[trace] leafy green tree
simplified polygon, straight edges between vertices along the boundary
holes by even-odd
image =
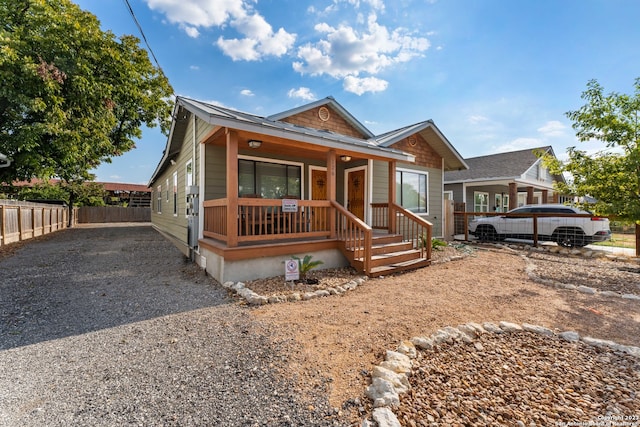
[[[27,186],[17,188],[14,193],[20,200],[62,200],[69,204],[73,199],[76,206],[105,206],[105,202],[106,192],[103,185],[95,182],[73,183],[63,182],[51,183],[47,181],[27,187]]]
[[[92,178],[89,170],[135,147],[135,139],[140,137],[143,125],[151,127],[159,125],[164,133],[169,132],[172,88],[160,69],[152,65],[146,51],[139,46],[139,40],[129,34],[118,38],[110,31],[102,31],[96,16],[82,10],[69,0],[0,0],[0,145],[2,152],[12,161],[10,167],[0,168],[0,182],[57,177],[68,183],[79,183]]]
[[[640,253],[640,193],[640,77],[635,82],[633,95],[615,93],[605,94],[602,86],[595,80],[589,81],[582,97],[587,103],[577,110],[566,113],[567,117],[573,121],[573,127],[579,140],[583,142],[595,140],[603,142],[607,149],[590,156],[584,151],[572,147],[568,149],[568,160],[563,162],[549,158],[544,159],[552,173],[568,173],[570,177],[566,184],[558,184],[558,190],[563,193],[595,197],[594,209],[599,213],[617,216],[623,220],[636,222],[636,253]]]

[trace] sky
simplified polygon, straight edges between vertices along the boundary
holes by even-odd
[[[565,157],[568,146],[595,152],[602,147],[597,142],[579,142],[565,113],[583,106],[581,95],[589,81],[595,78],[607,92],[633,93],[634,80],[640,76],[640,2],[636,0],[152,0],[128,0],[159,63],[177,94],[265,117],[330,95],[376,135],[431,118],[463,158],[551,145],[557,157]],[[168,138],[156,129],[145,129],[135,149],[94,170],[97,181],[147,184],[160,159]],[[103,29],[118,35],[131,34],[141,38],[125,0],[74,0],[82,9],[97,15]]]

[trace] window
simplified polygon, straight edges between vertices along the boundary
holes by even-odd
[[[489,193],[483,192],[474,192],[474,212],[488,212],[489,202]]]
[[[186,164],[185,170],[186,172],[185,180],[186,184],[185,183],[186,187],[194,186],[193,185],[193,165],[192,160],[189,160]]]
[[[159,185],[157,187],[157,196],[156,194],[157,200],[157,213],[161,214],[162,202],[162,187],[163,186]]]
[[[238,176],[239,188],[239,196],[256,195],[264,198],[277,199],[287,196],[301,198],[301,166],[288,164],[270,163],[271,162],[241,159],[238,162],[239,178]]]
[[[493,207],[495,212],[507,212],[509,209],[509,196],[504,194],[495,194],[495,202]]]
[[[426,173],[421,173],[410,171],[396,170],[396,202],[403,207],[408,210],[415,213],[427,213],[428,209],[427,202],[428,198],[428,178]]]
[[[173,212],[174,216],[176,216],[178,212],[177,201],[177,189],[178,185],[177,172],[173,172]]]

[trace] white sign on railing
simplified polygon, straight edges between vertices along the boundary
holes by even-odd
[[[298,212],[298,200],[296,199],[283,199],[282,202],[282,212],[294,212],[292,213]]]

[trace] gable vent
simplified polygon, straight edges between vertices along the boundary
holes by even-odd
[[[324,107],[320,107],[318,111],[318,117],[319,117],[321,121],[328,121],[330,117],[330,112],[327,107],[322,106]]]

